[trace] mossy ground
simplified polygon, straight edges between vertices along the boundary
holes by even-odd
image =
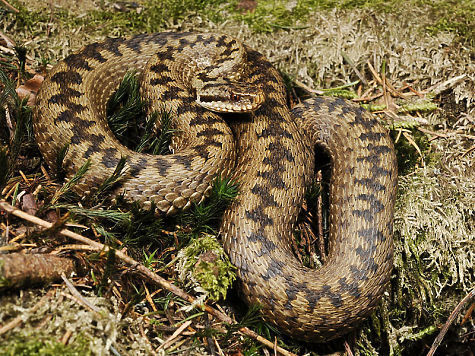
[[[371,96],[381,89],[372,70],[387,80],[403,97],[388,101],[377,99],[368,102],[383,109],[391,108],[394,114],[379,114],[396,142],[400,175],[395,222],[395,268],[390,287],[377,312],[355,333],[346,338],[356,355],[423,354],[454,307],[474,286],[475,240],[475,104],[474,30],[475,12],[473,1],[378,1],[341,0],[337,1],[195,1],[183,0],[116,2],[88,0],[75,2],[63,0],[29,2],[13,0],[9,3],[20,11],[15,13],[0,6],[0,31],[16,43],[17,49],[9,48],[0,37],[0,66],[18,84],[36,71],[43,72],[57,61],[85,44],[111,36],[167,30],[199,30],[224,32],[238,37],[267,56],[288,79],[290,91],[301,94],[303,85],[321,90],[335,88],[364,78],[366,82],[344,88],[353,97]],[[64,297],[65,291],[60,290],[22,326],[0,336],[0,351],[10,353],[21,345],[34,351],[44,346],[52,355],[89,349],[95,354],[103,354],[111,345],[122,354],[147,354],[171,333],[170,320],[193,318],[198,332],[185,338],[185,342],[169,352],[203,354],[213,349],[205,344],[214,338],[228,352],[241,352],[248,355],[263,354],[261,346],[218,325],[211,325],[203,315],[178,311],[183,301],[164,292],[153,294],[154,306],[147,301],[150,286],[114,269],[114,257],[74,254],[86,260],[95,273],[77,281],[95,292],[87,295],[103,312],[97,315]],[[89,226],[110,243],[119,247],[125,237],[132,253],[171,278],[176,276],[166,264],[187,241],[180,232],[161,235],[157,246],[157,231],[167,228],[166,224],[135,208],[129,214],[115,209],[110,218],[96,218],[89,211],[68,207],[76,216],[75,221]],[[18,170],[26,174],[39,173],[39,156],[28,132],[19,130],[22,137],[12,141],[19,147],[9,147],[12,143],[8,120],[18,123],[29,116],[27,107],[18,104],[7,120],[3,106],[0,118],[0,151],[14,153],[17,162],[6,182],[0,177],[0,186],[17,187],[17,195],[24,190],[33,193],[39,181],[49,189],[38,194],[42,199],[56,190],[58,186],[48,186],[43,176],[30,185],[23,183]],[[463,325],[462,316],[457,319],[439,350],[440,354],[463,354],[474,341],[474,321],[469,315]],[[43,291],[14,292],[0,301],[0,320],[3,325],[16,315],[24,315]],[[317,346],[303,345],[278,335],[278,343],[299,354],[320,355],[343,350],[343,341]],[[8,233],[27,236],[19,243],[55,246],[43,237],[34,236],[28,239],[29,228],[18,223]],[[418,105],[408,113],[395,110],[418,99],[420,95],[433,106],[429,111]],[[275,334],[266,325],[251,317],[247,322],[273,341]],[[69,352],[56,343],[68,330],[72,331]],[[442,88],[441,83],[462,75],[454,84]],[[6,217],[2,216],[2,233],[5,238]],[[145,312],[147,321],[141,319]]]

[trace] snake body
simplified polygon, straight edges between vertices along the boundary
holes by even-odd
[[[240,193],[224,213],[221,229],[226,251],[236,268],[246,302],[260,304],[263,317],[294,338],[317,342],[337,337],[351,330],[374,309],[388,283],[392,267],[392,224],[397,175],[394,150],[387,132],[370,114],[346,100],[315,98],[304,101],[291,111],[287,108],[285,87],[277,70],[259,53],[246,47],[228,36],[209,34],[179,33],[161,33],[124,39],[113,39],[87,46],[59,63],[49,74],[38,94],[34,123],[37,141],[48,165],[53,166],[58,152],[66,144],[70,145],[65,161],[69,177],[88,160],[92,161],[91,169],[77,189],[86,195],[112,173],[121,156],[127,157],[127,174],[117,192],[150,208],[152,201],[160,212],[171,213],[203,199],[209,190],[210,183],[217,173],[232,174],[240,183]],[[142,85],[147,88],[146,97],[170,111],[179,119],[174,122],[179,133],[173,142],[174,153],[167,156],[154,156],[135,153],[121,146],[113,136],[105,122],[105,104],[125,73],[130,68],[142,73]],[[325,146],[332,158],[332,177],[330,187],[330,247],[326,263],[316,270],[303,267],[292,254],[289,246],[292,230],[313,170],[314,144]],[[230,118],[228,126],[206,107],[216,111],[240,111],[246,113]],[[226,87],[231,87],[224,96],[220,94]],[[249,82],[244,88],[238,81]]]

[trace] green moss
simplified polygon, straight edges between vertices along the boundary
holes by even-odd
[[[474,45],[475,33],[475,26],[472,25],[475,23],[475,3],[471,0],[451,0],[437,1],[421,0],[417,2],[430,7],[435,19],[434,23],[427,25],[427,30],[431,33],[437,33],[441,31],[448,31],[456,33],[458,37]]]
[[[118,11],[112,8],[105,8],[89,11],[86,16],[73,20],[76,26],[84,26],[88,29],[99,29],[100,33],[108,35],[112,32],[123,34],[137,33],[142,32],[158,32],[166,28],[168,24],[176,22],[194,14],[199,13],[210,19],[221,20],[219,13],[219,5],[225,1],[205,1],[177,0],[157,1],[149,0],[136,3],[136,8],[130,7],[123,10],[125,11]]]
[[[129,205],[130,209],[131,219],[126,221],[125,223],[114,226],[113,231],[122,236],[121,239],[125,244],[130,246],[137,245],[145,245],[156,240],[158,235],[160,237],[160,232],[163,227],[163,220],[155,215],[155,207],[153,204],[149,210],[140,208],[139,204],[135,201],[132,205],[122,202],[117,205]]]
[[[20,11],[14,15],[15,19],[15,25],[17,29],[21,29],[31,31],[33,34],[36,30],[37,26],[36,26],[38,22],[48,22],[48,14],[44,12],[34,11],[29,10],[18,1],[14,0],[9,2],[16,8]],[[0,12],[0,16],[8,16],[5,14],[1,14]]]
[[[56,356],[60,355],[69,356],[73,356],[92,355],[92,351],[89,348],[89,342],[84,338],[80,337],[76,337],[72,344],[65,345],[53,339],[51,339],[41,336],[28,336],[21,334],[11,338],[6,345],[0,346],[0,354],[4,355],[27,356],[39,355],[46,356]]]
[[[257,32],[271,32],[277,29],[295,29],[304,28],[311,12],[316,10],[345,9],[361,8],[386,13],[403,14],[409,8],[413,11],[429,12],[433,20],[424,27],[430,33],[445,31],[453,32],[464,42],[474,43],[475,31],[472,25],[475,21],[475,6],[472,0],[446,0],[442,1],[416,0],[407,1],[402,4],[399,0],[305,0],[292,2],[281,0],[265,0],[256,2],[256,8],[252,11],[244,11],[239,6],[239,1],[216,1],[202,0],[198,1],[184,0],[166,0],[161,2],[150,0],[144,0],[124,7],[123,11],[104,6],[90,10],[83,16],[71,16],[67,10],[59,8],[53,9],[55,21],[61,27],[83,27],[89,32],[97,32],[105,35],[118,34],[128,34],[142,32],[156,32],[164,29],[171,23],[179,22],[190,16],[197,15],[216,23],[226,22],[230,18],[247,23]],[[18,14],[14,15],[16,27],[33,34],[40,34],[44,29],[36,25],[40,22],[46,24],[50,22],[51,12],[44,9],[28,10],[17,1],[12,4],[20,10]]]
[[[309,14],[312,10],[348,9],[361,8],[389,13],[402,13],[409,8],[414,10],[427,8],[433,16],[434,21],[427,25],[427,30],[431,32],[447,31],[454,32],[465,40],[473,41],[475,31],[472,24],[475,20],[475,7],[473,1],[467,0],[459,1],[453,0],[445,1],[411,0],[402,3],[398,0],[385,1],[381,0],[306,0],[291,2],[280,0],[266,0],[257,2],[257,6],[253,12],[238,13],[237,17],[247,23],[255,30],[261,32],[270,32],[280,28],[298,28],[303,25],[308,18]]]
[[[213,235],[204,235],[194,240],[186,247],[180,251],[178,256],[179,260],[177,267],[181,280],[195,285],[198,291],[205,294],[209,299],[214,300],[225,299],[228,288],[232,284],[236,277],[234,270],[236,269],[230,262],[221,245]]]
[[[69,8],[53,7],[46,4],[35,4],[35,9],[27,8],[20,1],[14,0],[10,3],[18,9],[18,13],[0,12],[0,19],[9,17],[13,19],[14,26],[17,31],[27,32],[32,37],[43,34],[46,26],[48,26],[48,31],[60,31],[65,28],[77,28],[81,27],[83,31],[110,36],[119,34],[124,35],[143,32],[157,32],[163,30],[167,25],[184,19],[189,16],[199,13],[204,17],[214,21],[224,21],[224,17],[220,12],[225,1],[218,1],[202,0],[198,1],[186,0],[169,0],[161,1],[147,0],[139,1],[129,4],[122,2],[123,9],[120,11],[108,4],[103,3],[92,9],[88,9],[80,14],[70,12]],[[51,30],[50,23],[53,16],[55,25]]]
[[[404,175],[409,173],[414,170],[415,167],[422,165],[421,160],[424,160],[424,163],[426,163],[427,153],[430,147],[430,144],[426,135],[416,129],[411,130],[411,135],[414,141],[417,145],[423,154],[423,158],[418,152],[414,145],[402,136],[399,139],[395,144],[396,151],[397,157],[399,174]],[[391,133],[393,140],[397,137],[397,131]]]

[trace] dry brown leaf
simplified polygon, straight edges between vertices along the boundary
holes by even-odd
[[[28,193],[22,196],[22,210],[23,210],[32,215],[36,215],[36,213],[38,209],[36,202],[35,196],[32,193]]]
[[[44,79],[44,77],[38,74],[35,74],[35,76],[21,85],[16,89],[16,91],[18,95],[21,99],[28,98],[28,100],[27,105],[31,106],[35,106],[36,95]]]

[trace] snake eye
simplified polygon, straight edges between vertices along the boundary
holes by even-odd
[[[230,99],[235,102],[239,101],[241,98],[241,96],[237,94],[233,93],[230,94]]]

